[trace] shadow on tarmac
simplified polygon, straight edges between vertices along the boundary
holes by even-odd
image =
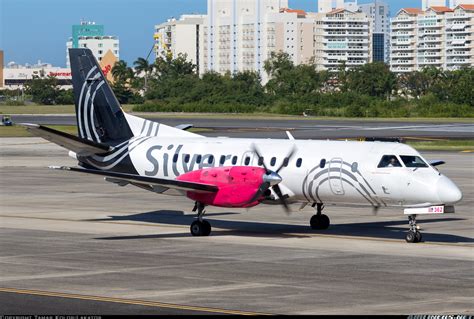
[[[337,225],[331,225],[328,230],[313,230],[308,226],[258,222],[221,220],[213,219],[213,217],[238,214],[238,213],[225,212],[223,213],[206,213],[205,219],[209,221],[214,228],[218,228],[220,230],[213,230],[210,236],[227,236],[264,237],[293,238],[301,238],[310,237],[319,234],[339,236],[368,237],[384,239],[393,239],[400,240],[404,239],[408,228],[408,223],[405,221],[387,221],[343,224]],[[106,219],[94,219],[89,221],[128,221],[143,222],[167,225],[184,226],[189,226],[196,217],[193,215],[187,215],[182,211],[161,210],[124,216],[112,216]],[[474,243],[474,238],[448,234],[430,233],[422,230],[423,238],[423,242],[440,243]],[[158,239],[192,237],[188,230],[184,232],[174,233],[145,235],[108,237],[96,238],[102,240]],[[429,223],[457,221],[466,220],[461,218],[441,218],[435,219],[420,220],[419,224],[422,226]]]

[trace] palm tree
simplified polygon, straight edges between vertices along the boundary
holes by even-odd
[[[121,60],[116,63],[112,69],[112,74],[115,79],[120,82],[126,83],[133,78],[133,70],[129,67],[128,67],[126,62],[122,60]]]
[[[134,63],[135,68],[135,72],[137,76],[141,74],[142,73],[144,73],[144,91],[146,92],[148,88],[148,82],[147,84],[148,75],[152,73],[154,68],[154,64],[150,64],[147,59],[141,58],[140,56]]]

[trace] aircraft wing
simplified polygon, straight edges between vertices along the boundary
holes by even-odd
[[[74,152],[79,155],[84,156],[88,156],[98,154],[102,154],[114,149],[109,146],[104,144],[97,143],[84,139],[77,137],[77,136],[62,132],[51,128],[36,124],[29,124],[25,123],[19,125],[23,126],[30,132],[35,135],[43,138],[58,145]]]
[[[49,168],[61,170],[84,173],[103,176],[110,181],[118,184],[122,183],[123,185],[130,184],[145,188],[153,188],[155,187],[163,189],[171,189],[183,191],[190,191],[206,193],[214,193],[218,191],[218,187],[211,184],[207,184],[165,179],[123,173],[104,171],[92,169],[58,166],[52,166]]]

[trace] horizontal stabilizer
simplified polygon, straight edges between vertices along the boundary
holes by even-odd
[[[68,167],[61,166],[57,168],[53,166],[49,168],[56,169],[77,172],[103,176],[109,179],[113,179],[115,183],[121,181],[135,185],[152,186],[162,187],[179,190],[200,192],[207,193],[214,193],[218,191],[218,187],[214,185],[208,184],[190,182],[167,179],[148,177],[138,175],[114,172],[80,168]]]
[[[176,126],[175,127],[175,128],[186,131],[192,128],[193,128],[193,124],[181,124]]]
[[[38,136],[67,149],[74,152],[80,156],[88,156],[96,154],[102,154],[112,150],[113,148],[107,145],[97,143],[84,139],[78,137],[67,133],[52,129],[41,125],[34,124],[30,124],[24,123],[26,124],[18,124],[23,126],[30,132],[36,136]]]

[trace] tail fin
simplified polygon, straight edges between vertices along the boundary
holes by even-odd
[[[108,83],[100,67],[90,49],[69,49],[69,51],[76,110],[76,115],[79,137],[98,143],[103,143],[109,145],[114,145],[133,137],[133,134],[127,122],[120,105]]]

